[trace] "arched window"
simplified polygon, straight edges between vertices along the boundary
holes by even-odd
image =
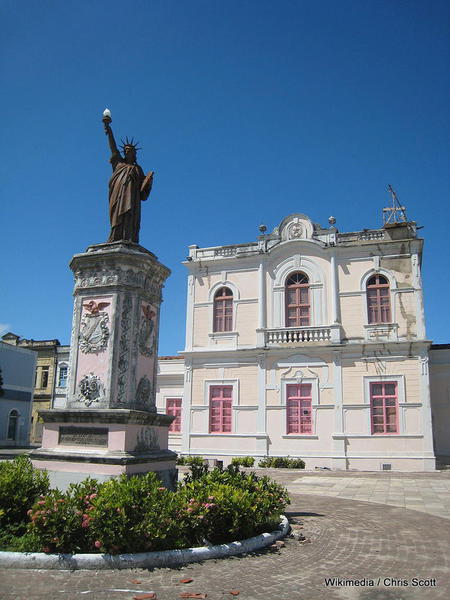
[[[391,323],[390,293],[390,288],[389,283],[386,277],[377,273],[369,279],[367,283],[367,297],[368,319],[368,324],[385,323]]]
[[[17,436],[17,428],[19,415],[18,411],[14,410],[13,409],[10,413],[8,422],[8,426],[7,439],[15,441]]]
[[[285,287],[286,311],[286,327],[310,326],[310,311],[309,282],[308,278],[303,272],[294,272],[288,278]]]
[[[228,287],[222,287],[215,293],[214,300],[214,332],[225,332],[232,331],[233,325],[233,293]]]

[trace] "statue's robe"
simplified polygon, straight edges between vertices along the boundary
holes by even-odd
[[[145,178],[142,168],[137,164],[127,164],[119,153],[114,153],[111,158],[111,162],[113,169],[113,173],[109,182],[109,208],[111,227],[111,231],[108,242],[123,240],[139,243],[139,236],[141,209],[141,201],[147,199],[150,190],[140,191]]]

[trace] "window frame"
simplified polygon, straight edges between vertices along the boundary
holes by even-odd
[[[62,364],[59,366],[58,373],[58,385],[57,387],[65,389],[67,388],[68,380],[68,365],[66,364]],[[63,386],[61,383],[61,373],[65,371],[64,384]]]
[[[166,414],[173,416],[175,416],[175,420],[171,424],[169,427],[169,433],[176,434],[182,433],[182,397],[174,397],[172,396],[165,399],[165,404]],[[173,401],[179,402],[179,406],[169,407],[169,402]]]
[[[215,434],[219,435],[224,434],[233,434],[233,412],[234,390],[234,386],[229,383],[225,384],[210,384],[208,387],[209,402],[208,403],[208,432],[211,434]],[[212,429],[212,409],[212,402],[214,400],[219,403],[219,407],[220,429]],[[222,393],[221,397],[216,397],[213,399],[213,389],[221,389]],[[224,428],[224,418],[229,416],[229,430]],[[230,397],[222,395],[222,394],[225,389],[232,391]],[[224,408],[228,408],[229,410],[229,415],[225,414]],[[225,404],[230,406],[225,407]]]
[[[406,394],[405,375],[369,375],[363,377],[363,381],[364,405],[367,409],[366,422],[366,431],[365,435],[380,437],[383,435],[391,436],[392,435],[404,435],[408,433],[406,428],[405,413],[405,408],[413,405],[406,402]],[[379,433],[375,434],[372,433],[372,422],[371,401],[370,388],[372,383],[381,383],[397,382],[397,415],[398,430],[397,434],[388,433],[384,434]]]
[[[311,292],[311,284],[309,276],[304,271],[298,270],[294,270],[288,274],[285,280],[284,290],[285,300],[285,327],[294,328],[307,327],[311,327],[311,307],[312,303]],[[289,280],[293,277],[299,274],[306,278],[306,283],[293,284],[289,285]],[[295,290],[295,292],[297,303],[293,304],[289,304],[289,290]],[[296,324],[290,324],[289,310],[296,309],[297,314],[295,315]],[[306,289],[307,293],[307,303],[301,303],[301,291]],[[301,313],[303,308],[307,308],[307,317],[303,316]],[[301,324],[301,319],[307,319],[307,324]]]
[[[398,382],[394,380],[387,380],[385,381],[372,381],[369,383],[370,403],[370,411],[371,435],[377,436],[380,435],[397,435],[400,433],[399,396]],[[395,408],[395,431],[388,431],[389,422],[387,412],[389,408]],[[376,409],[381,409],[382,423],[383,431],[375,431],[375,426],[374,419],[377,415],[373,414]],[[388,385],[395,385],[395,395],[387,394],[384,387]],[[382,386],[382,393],[375,395],[372,391],[373,387],[377,385]],[[374,400],[381,401],[381,406],[374,406]],[[386,403],[390,400],[394,400],[394,405],[389,405]]]
[[[234,318],[234,294],[232,289],[226,285],[222,285],[214,292],[213,299],[213,333],[228,333],[233,332]],[[218,324],[217,318],[221,319],[221,324]],[[228,295],[220,292],[228,291]],[[226,313],[228,309],[229,314]]]
[[[6,431],[6,441],[18,441],[19,424],[20,414],[17,409],[11,409],[8,416]],[[10,437],[10,432],[11,426],[13,422],[12,419],[14,419],[14,435]]]
[[[365,284],[366,296],[367,318],[367,323],[370,325],[375,325],[392,324],[393,320],[391,294],[391,284],[388,277],[382,273],[375,273],[369,276]],[[381,291],[387,289],[387,293],[384,297],[387,298],[387,307],[382,304],[383,295],[381,295]],[[385,283],[380,283],[379,280],[381,278],[385,279]],[[370,303],[375,297],[375,302],[372,307]],[[376,283],[372,284],[370,282],[375,279]],[[375,296],[370,293],[375,291]],[[383,312],[385,314],[383,319]]]
[[[313,408],[314,397],[313,382],[302,382],[300,383],[286,383],[286,435],[291,436],[305,435],[306,436],[313,435],[314,431]],[[302,428],[302,403],[306,400],[309,404],[309,428]],[[289,412],[291,407],[295,403],[296,407],[298,428],[297,426],[297,431],[291,430],[292,426]],[[289,396],[290,390],[289,388],[297,388],[297,396]],[[302,388],[309,388],[309,394],[304,396],[301,392]]]

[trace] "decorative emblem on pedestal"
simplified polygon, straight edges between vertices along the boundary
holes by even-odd
[[[153,428],[149,427],[144,427],[140,429],[137,438],[137,442],[136,446],[135,451],[140,451],[160,449],[156,432]]]
[[[151,307],[150,305],[142,305],[142,311],[139,334],[139,350],[142,355],[150,357],[154,353],[155,335],[155,331],[154,320],[156,313]]]
[[[303,237],[303,226],[299,223],[296,223],[292,224],[289,230],[289,239],[298,239]]]
[[[143,405],[148,404],[150,401],[152,389],[151,383],[147,376],[145,376],[140,379],[136,392],[136,402]]]
[[[109,318],[107,313],[101,310],[110,304],[109,302],[97,302],[92,300],[82,306],[88,311],[82,317],[80,325],[80,348],[83,353],[99,353],[105,350],[107,345],[110,333],[108,326]]]
[[[99,402],[103,398],[104,394],[104,387],[99,377],[98,377],[91,372],[89,375],[86,375],[80,380],[79,385],[80,400],[84,401],[85,405],[88,407],[94,402]]]

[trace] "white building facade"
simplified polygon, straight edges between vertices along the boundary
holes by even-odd
[[[186,343],[182,358],[169,357],[159,362],[157,409],[178,416],[171,433],[171,448],[183,454],[199,455],[229,462],[233,456],[287,456],[303,458],[307,468],[324,467],[335,469],[423,471],[435,470],[430,389],[429,360],[430,341],[426,338],[421,277],[422,239],[417,237],[415,222],[396,224],[376,230],[341,233],[334,227],[322,228],[301,213],[286,217],[271,234],[261,235],[257,242],[208,248],[189,247],[188,280]],[[444,357],[439,387],[447,396],[442,408],[444,417],[449,420],[448,358]]]

